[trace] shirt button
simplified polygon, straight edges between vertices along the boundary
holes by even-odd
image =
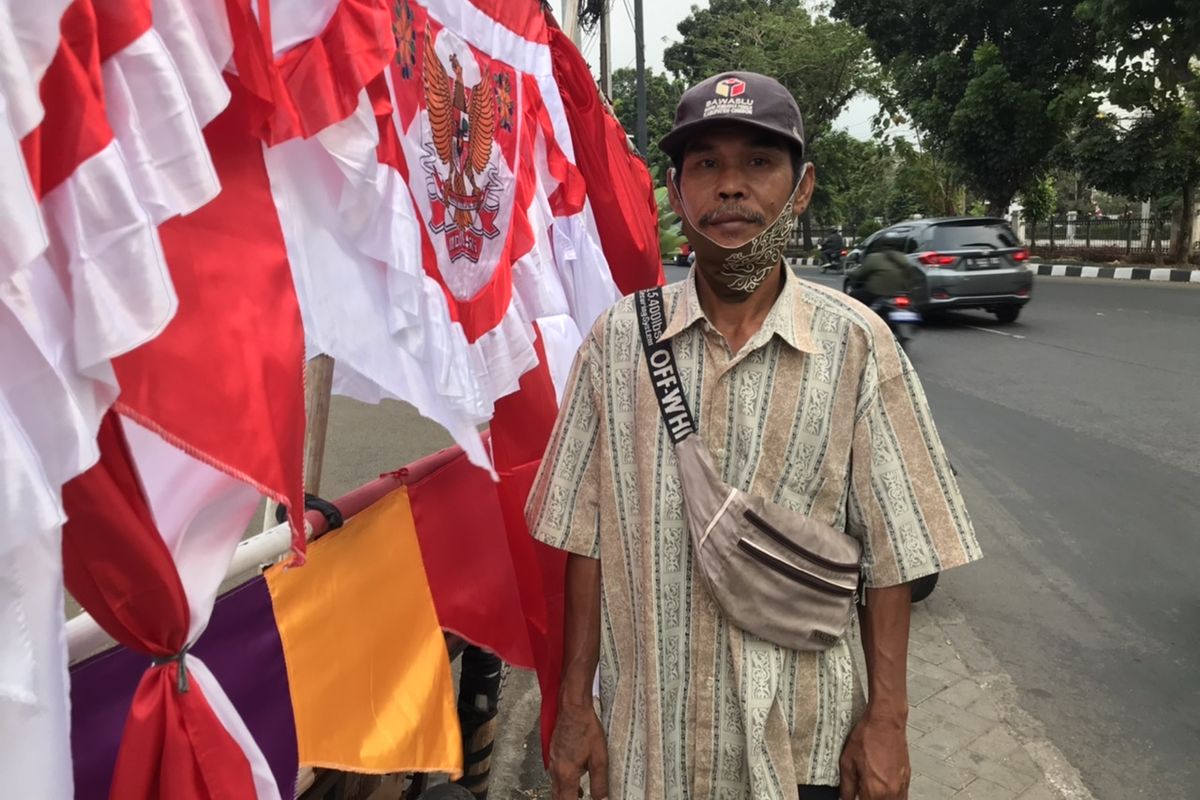
[[[715,455],[719,458],[723,459],[726,455],[726,451],[724,447],[719,448],[715,451]]]

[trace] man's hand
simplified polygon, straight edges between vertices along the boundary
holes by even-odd
[[[595,800],[605,800],[608,795],[608,751],[605,735],[598,716],[591,705],[568,704],[560,706],[550,745],[549,771],[552,781],[552,800],[576,800],[581,794],[581,780],[584,774],[588,774],[591,797]]]
[[[907,800],[911,771],[906,734],[906,720],[901,717],[872,716],[870,709],[854,728],[845,746],[840,761],[840,800]]]

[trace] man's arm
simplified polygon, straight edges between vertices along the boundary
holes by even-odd
[[[607,777],[608,755],[604,733],[593,704],[592,688],[599,657],[600,629],[601,561],[580,555],[569,553],[565,572],[564,648],[558,703],[558,714],[551,740],[549,765],[554,800],[576,800],[582,775],[589,774],[590,795],[598,800],[608,797]]]
[[[907,698],[907,656],[911,608],[911,588],[907,583],[892,587],[866,590],[866,606],[860,609],[861,636],[868,676],[868,702],[866,712],[851,734],[841,757],[841,800],[905,800],[911,773],[906,735],[908,707]]]
[[[592,696],[593,681],[599,660],[601,571],[599,560],[568,553],[565,578],[564,641],[563,664],[559,695],[560,710],[565,706],[584,706],[593,709]]]

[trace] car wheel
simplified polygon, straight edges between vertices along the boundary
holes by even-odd
[[[995,309],[994,313],[1000,323],[1008,324],[1016,321],[1020,315],[1021,309],[1019,306],[1006,306]]]

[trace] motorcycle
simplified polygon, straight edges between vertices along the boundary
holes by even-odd
[[[840,274],[843,272],[844,260],[848,253],[848,249],[843,249],[830,253],[824,253],[825,262],[820,265],[820,272],[824,274],[832,270],[835,274]]]
[[[903,348],[907,350],[908,345],[916,333],[917,327],[922,322],[922,317],[913,305],[910,297],[906,294],[899,294],[893,297],[883,298],[877,301],[874,309],[885,321]]]

